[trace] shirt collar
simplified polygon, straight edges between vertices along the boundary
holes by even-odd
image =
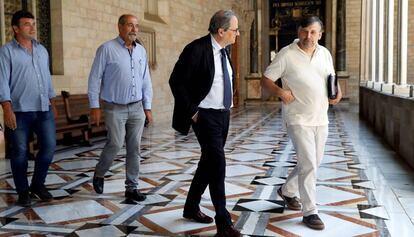
[[[123,46],[125,46],[125,41],[119,36],[116,38],[119,43]],[[137,46],[136,45],[136,42],[135,41],[132,43],[133,47]]]
[[[15,46],[24,47],[22,46],[21,45],[14,37],[12,41]],[[36,45],[41,44],[35,39],[30,40],[32,41],[32,43],[33,47],[38,46]]]
[[[299,46],[298,44],[299,40],[297,37],[293,42],[292,45],[292,47],[298,50],[303,51]],[[320,47],[319,43],[318,45],[317,43],[314,54],[319,51]]]
[[[215,39],[212,34],[210,34],[211,38],[212,45],[213,49],[214,50],[218,51],[222,49],[222,48],[219,44]]]

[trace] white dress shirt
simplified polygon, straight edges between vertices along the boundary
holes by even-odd
[[[201,102],[198,107],[208,109],[224,109],[223,101],[224,93],[223,73],[221,59],[221,53],[220,51],[222,48],[217,42],[211,34],[211,38],[213,51],[214,61],[214,67],[215,69],[213,83],[211,88],[209,92],[205,98]],[[233,72],[229,61],[226,56],[227,64],[227,68],[229,73],[230,83],[232,85]],[[231,106],[233,106],[233,101]]]

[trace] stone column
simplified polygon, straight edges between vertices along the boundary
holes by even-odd
[[[361,41],[360,46],[361,50],[360,55],[361,60],[360,65],[360,75],[361,79],[360,81],[365,84],[370,80],[370,75],[369,73],[370,69],[370,65],[369,61],[370,57],[370,7],[370,1],[361,1],[361,10],[362,8],[361,15]]]
[[[349,79],[349,75],[347,71],[346,54],[346,5],[345,0],[337,0],[336,3],[336,37],[335,42],[336,46],[335,63],[337,73],[338,81],[342,91],[343,96],[346,97],[348,96],[348,88],[347,90]]]
[[[394,0],[388,0],[387,3],[387,25],[386,23],[387,31],[387,46],[386,57],[387,61],[386,68],[386,83],[388,84],[392,84],[393,82],[393,56],[394,36]]]
[[[370,36],[369,31],[370,33],[370,1],[361,1],[361,44],[360,42],[361,49],[360,58],[361,56],[360,75],[360,81],[363,85],[367,85],[368,81],[370,80],[369,71],[369,58],[370,54],[369,50]]]
[[[399,4],[398,17],[399,20],[398,39],[398,84],[404,86],[406,85],[407,81],[407,42],[408,20],[408,0],[399,0]]]
[[[346,71],[346,7],[345,0],[337,0],[337,17],[336,38],[336,70],[339,71]]]
[[[6,43],[5,30],[5,15],[4,4],[4,0],[0,0],[0,32],[0,45],[2,45]]]
[[[378,19],[377,45],[378,52],[377,59],[377,82],[382,83],[384,80],[384,28],[384,17],[385,13],[384,8],[384,0],[378,0],[377,12],[378,16],[377,21]]]
[[[250,73],[258,73],[258,42],[257,35],[258,37],[257,30],[257,18],[256,16],[251,25],[250,34]]]
[[[371,22],[370,26],[371,30],[370,40],[371,38],[370,47],[370,59],[369,61],[371,62],[370,71],[371,78],[370,79],[371,83],[376,81],[376,59],[377,55],[376,52],[377,46],[376,42],[377,30],[377,4],[376,0],[372,0],[370,9]]]

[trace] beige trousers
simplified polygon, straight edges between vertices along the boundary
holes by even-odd
[[[302,211],[304,216],[307,216],[318,213],[316,206],[316,191],[317,169],[320,164],[323,157],[325,145],[328,135],[328,125],[322,126],[313,126],[289,125],[287,127],[287,131],[290,138],[296,151],[297,159],[297,165],[289,175],[285,183],[282,187],[282,192],[285,196],[292,197],[299,193],[302,204]]]

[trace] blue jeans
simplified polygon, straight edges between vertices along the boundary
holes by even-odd
[[[28,158],[27,156],[29,137],[32,132],[36,133],[39,149],[35,161],[35,166],[31,184],[33,188],[44,185],[50,163],[52,161],[56,146],[56,132],[54,115],[50,108],[50,110],[46,112],[15,112],[16,117],[17,127],[15,130],[7,129],[9,130],[12,147],[11,167],[17,193],[27,192],[29,188],[27,176]]]

